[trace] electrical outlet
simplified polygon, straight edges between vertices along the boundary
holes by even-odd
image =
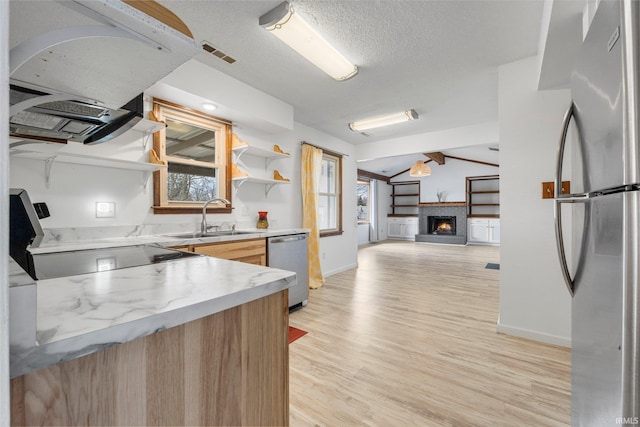
[[[115,218],[115,209],[116,205],[115,202],[96,202],[96,218]]]

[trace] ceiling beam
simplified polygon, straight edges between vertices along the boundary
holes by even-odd
[[[441,165],[445,164],[445,155],[441,152],[432,152],[430,153],[423,153],[425,156],[434,161],[439,165]]]
[[[357,173],[358,179],[363,178],[374,179],[386,182],[387,183],[389,182],[390,178],[386,176],[360,169],[357,169]]]
[[[444,156],[447,158],[454,159],[464,161],[491,166],[495,167],[499,167],[499,164],[492,163],[475,160],[464,158],[454,156],[446,155]]]

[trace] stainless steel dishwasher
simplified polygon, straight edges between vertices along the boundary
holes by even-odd
[[[295,234],[291,235],[272,237],[267,239],[268,246],[267,250],[268,262],[268,266],[281,269],[296,272],[297,283],[293,287],[289,288],[289,307],[294,308],[307,305],[308,299],[308,259],[307,234]]]

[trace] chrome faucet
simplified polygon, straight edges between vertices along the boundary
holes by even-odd
[[[206,233],[208,228],[206,220],[206,210],[209,204],[215,202],[222,202],[226,205],[230,205],[229,201],[223,198],[215,198],[208,200],[203,206],[202,216],[201,227],[201,233]]]

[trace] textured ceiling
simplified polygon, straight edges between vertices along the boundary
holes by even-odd
[[[297,121],[354,144],[362,143],[497,120],[497,65],[536,55],[544,0],[404,1],[379,1],[293,0],[294,8],[349,59],[360,67],[359,74],[347,81],[337,83],[257,25],[259,16],[275,7],[280,1],[237,1],[161,0],[164,4],[184,20],[198,41],[205,40],[237,60],[232,65],[206,54],[196,57],[202,62],[294,106]],[[368,138],[347,129],[348,122],[377,115],[409,109],[414,108],[420,115],[419,120],[371,132]]]

